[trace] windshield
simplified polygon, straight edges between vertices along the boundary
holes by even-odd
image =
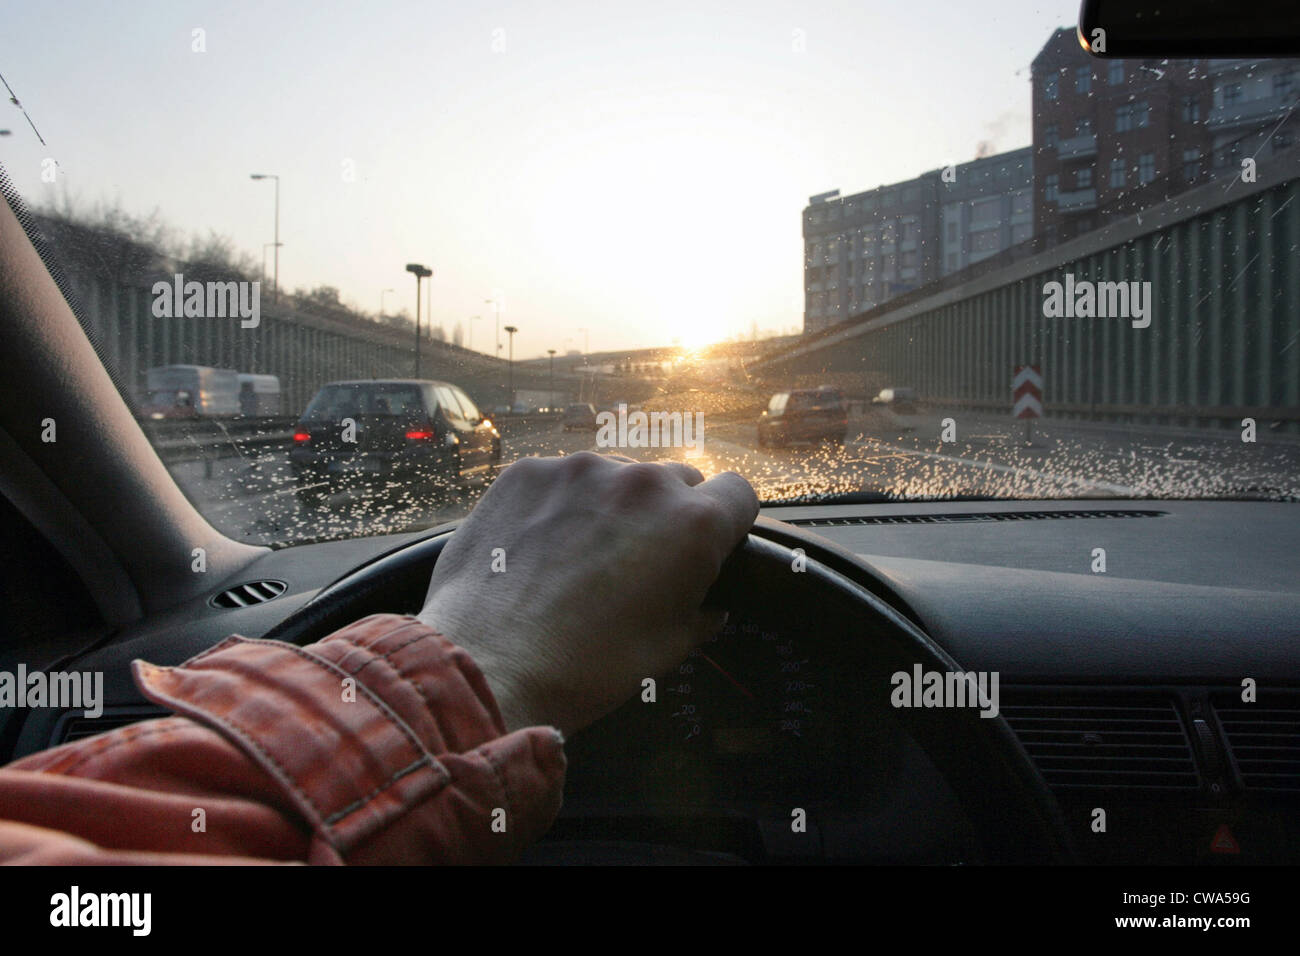
[[[632,13],[564,1],[542,9],[374,3],[347,13],[303,8],[187,16],[158,1],[129,19],[97,3],[70,2],[56,25],[37,7],[7,13],[0,62],[10,108],[0,120],[0,165],[104,362],[187,497],[226,535],[269,545],[428,527],[465,514],[503,466],[520,457],[595,450],[745,475],[766,503],[972,498],[1295,498],[1300,495],[1300,60],[1106,60],[1083,51],[1073,26],[1079,4],[1019,2],[997,7],[939,2],[888,9],[828,3],[780,5],[662,4]]]

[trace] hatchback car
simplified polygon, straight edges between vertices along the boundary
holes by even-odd
[[[421,380],[345,381],[324,385],[309,404],[294,430],[290,460],[300,502],[316,504],[327,494],[348,483],[387,486],[432,480],[456,488],[467,475],[492,473],[501,461],[501,434],[459,387],[445,382]]]
[[[757,439],[759,447],[782,446],[794,441],[829,441],[840,444],[844,441],[847,428],[847,406],[839,389],[819,388],[783,391],[773,395],[760,417],[757,427]]]

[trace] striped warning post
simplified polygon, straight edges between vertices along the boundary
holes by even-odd
[[[1013,398],[1013,417],[1021,419],[1042,417],[1043,413],[1042,397],[1043,391],[1043,379],[1039,367],[1030,365],[1016,366],[1012,384]]]

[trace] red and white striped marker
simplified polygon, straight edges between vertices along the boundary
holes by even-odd
[[[1042,395],[1043,391],[1043,379],[1039,367],[1030,365],[1016,366],[1012,384],[1013,396],[1013,417],[1020,419],[1043,417]]]

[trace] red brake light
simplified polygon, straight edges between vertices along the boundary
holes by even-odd
[[[432,440],[435,436],[435,431],[427,429],[412,429],[405,432],[405,437],[410,440]]]
[[[311,437],[309,432],[303,431],[296,431],[293,435],[293,440],[298,443],[301,443],[309,441]]]

